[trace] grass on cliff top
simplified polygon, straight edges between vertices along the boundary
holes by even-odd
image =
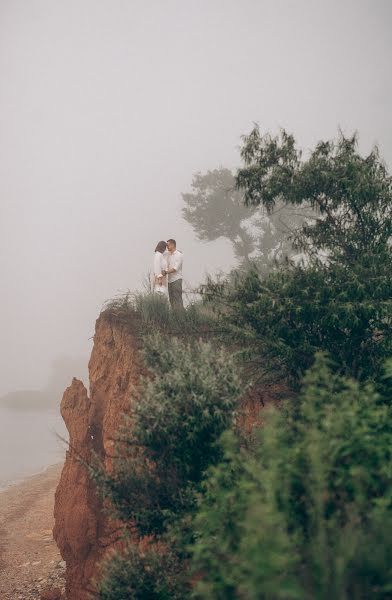
[[[133,293],[127,292],[105,302],[103,313],[104,312],[122,323],[147,334],[158,331],[163,333],[182,334],[194,334],[205,335],[212,332],[217,327],[212,309],[199,301],[190,303],[181,311],[172,309],[166,297],[152,292],[143,293],[139,292]]]

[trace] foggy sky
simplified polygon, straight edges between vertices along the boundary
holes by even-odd
[[[104,302],[120,290],[140,288],[152,261],[152,253],[158,240],[175,237],[184,253],[184,278],[191,286],[201,281],[205,273],[230,268],[233,258],[229,243],[201,244],[181,217],[181,193],[189,190],[193,173],[222,166],[234,168],[240,164],[238,149],[241,135],[249,132],[254,122],[275,133],[280,125],[294,133],[300,145],[309,150],[319,139],[335,137],[340,126],[346,134],[358,129],[363,152],[377,142],[388,165],[392,164],[391,112],[392,2],[377,0],[270,0],[0,0],[0,223],[1,329],[0,394],[17,389],[45,386],[52,361],[57,355],[89,356],[95,320]]]

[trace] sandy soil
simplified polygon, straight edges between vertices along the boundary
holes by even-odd
[[[62,465],[58,464],[48,468],[45,472],[34,476],[0,493],[0,600],[39,599],[42,591],[49,585],[63,587],[64,564],[52,536],[54,495],[61,471]]]

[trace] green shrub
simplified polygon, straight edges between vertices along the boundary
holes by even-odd
[[[286,405],[282,412],[273,411],[260,433],[260,446],[254,455],[241,450],[233,438],[227,440],[225,458],[221,465],[211,468],[199,501],[199,508],[194,524],[193,569],[201,577],[193,596],[205,599],[283,599],[306,598],[314,600],[363,600],[370,598],[386,600],[392,593],[392,512],[392,428],[390,398],[379,396],[370,385],[363,386],[356,382],[333,374],[321,355],[306,377],[304,389],[298,404]]]
[[[186,587],[184,577],[181,573],[181,567],[176,557],[167,548],[164,553],[151,546],[144,550],[135,545],[129,544],[124,552],[116,552],[102,565],[102,576],[98,584],[95,598],[102,600],[183,600]]]
[[[205,470],[221,458],[221,449],[218,441],[222,432],[232,424],[235,416],[236,402],[242,391],[242,383],[235,363],[227,354],[208,343],[197,341],[191,344],[175,339],[168,339],[157,334],[145,339],[144,353],[146,363],[153,377],[145,380],[140,396],[133,409],[132,417],[126,417],[118,436],[113,472],[107,473],[101,468],[91,467],[90,472],[104,498],[109,499],[116,516],[125,521],[133,520],[141,536],[152,533],[156,535],[165,531],[166,523],[178,518],[193,502],[193,490],[199,485]]]
[[[298,383],[311,365],[316,351],[327,351],[332,356],[339,372],[362,379],[377,378],[380,374],[384,360],[392,354],[392,263],[389,253],[361,257],[349,267],[337,263],[327,266],[320,264],[306,267],[282,266],[279,271],[262,277],[253,269],[225,285],[211,283],[205,287],[204,292],[214,305],[220,307],[221,323],[229,341],[236,340],[258,377],[271,373],[276,378],[288,376],[293,383]]]

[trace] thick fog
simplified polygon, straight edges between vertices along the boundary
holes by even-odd
[[[181,217],[182,193],[188,191],[194,173],[220,167],[238,167],[240,137],[251,130],[253,122],[273,132],[281,125],[294,133],[300,145],[309,150],[318,139],[335,137],[340,126],[346,134],[358,129],[363,152],[377,142],[389,166],[392,162],[391,2],[376,0],[300,0],[292,1],[236,0],[0,0],[0,222],[1,330],[0,395],[19,389],[47,387],[55,357],[88,358],[96,318],[104,301],[122,290],[141,288],[151,264],[156,241],[174,236],[184,253],[184,279],[189,288],[202,280],[206,272],[229,269],[234,259],[229,242],[201,243]]]

